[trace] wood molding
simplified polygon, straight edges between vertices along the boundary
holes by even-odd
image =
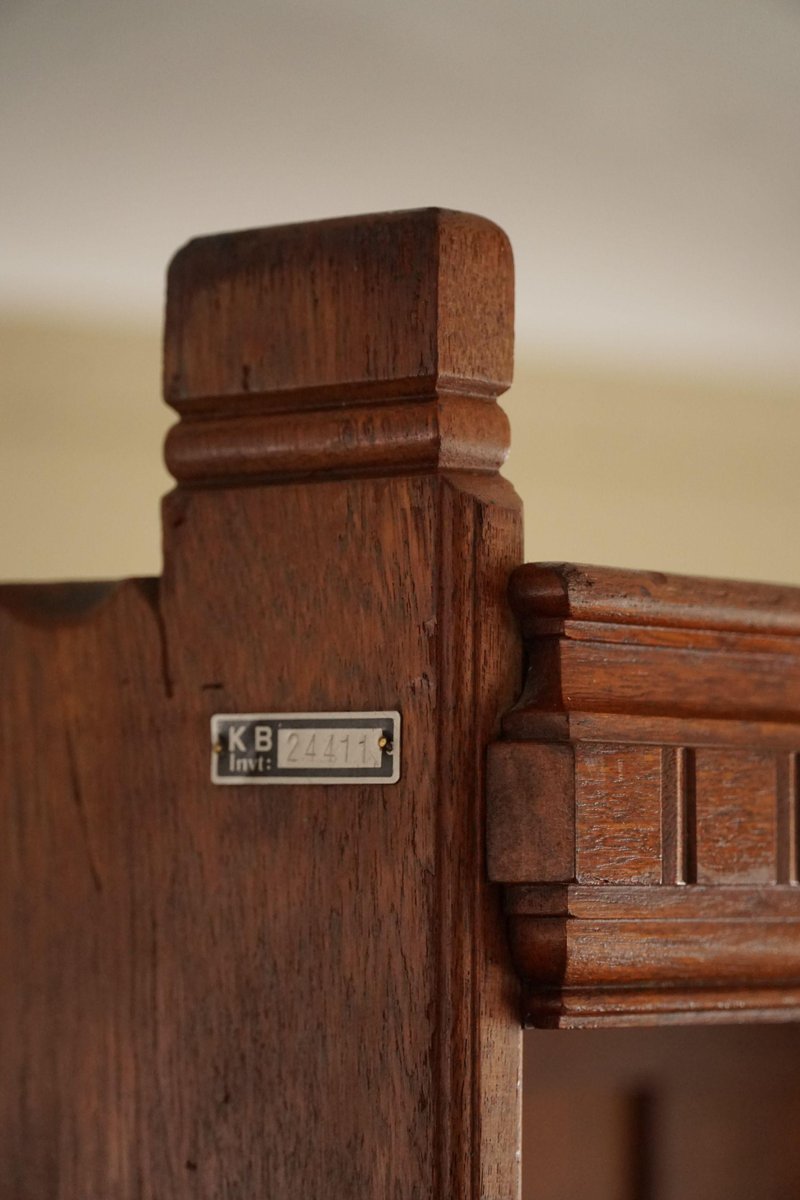
[[[439,209],[343,219],[195,239],[174,257],[169,274],[164,362],[165,396],[183,419],[168,435],[165,454],[169,468],[180,483],[196,485],[223,481],[418,470],[495,470],[504,462],[509,440],[507,419],[494,400],[510,385],[513,356],[513,266],[508,238],[497,226],[483,219]]]
[[[505,739],[489,748],[488,848],[490,877],[505,884],[514,958],[526,985],[525,1018],[536,1025],[569,1025],[696,1020],[699,1012],[724,1020],[798,1014],[800,905],[798,881],[798,755],[800,751],[800,590],[559,564],[525,565],[512,578],[511,600],[525,635],[529,673],[520,700],[504,719]]]

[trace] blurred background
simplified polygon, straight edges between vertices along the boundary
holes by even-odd
[[[479,212],[505,227],[515,247],[518,283],[517,377],[507,402],[514,436],[508,471],[527,504],[527,556],[800,582],[798,443],[800,430],[800,5],[794,0],[404,0],[229,0],[0,0],[0,417],[0,578],[94,577],[159,571],[158,496],[169,487],[159,448],[171,417],[158,398],[164,270],[172,251],[194,234],[350,213],[435,204]]]
[[[527,558],[571,560],[800,583],[800,404],[800,5],[794,0],[357,0],[68,0],[0,0],[0,579],[42,579],[159,573],[158,497],[171,485],[161,463],[161,444],[171,416],[158,398],[164,271],[172,252],[194,234],[345,214],[437,204],[482,213],[506,228],[515,249],[518,282],[517,379],[507,400],[514,440],[507,472],[526,502]],[[749,1078],[751,1102],[726,1124],[702,1125],[684,1086],[667,1136],[714,1145],[728,1166],[694,1192],[675,1182],[675,1196],[730,1196],[733,1176],[748,1193],[741,1156],[767,1146],[753,1113],[772,1111],[766,1098],[800,1113],[800,1092],[788,1077],[753,1079],[766,1030],[711,1035],[699,1029],[673,1039],[644,1034],[530,1035],[526,1061],[526,1196],[650,1196],[647,1165],[626,1153],[649,1118],[647,1072],[668,1070],[685,1083],[697,1061],[720,1066],[718,1089],[735,1106]],[[800,1174],[786,1147],[772,1147],[770,1160]],[[797,1194],[777,1180],[769,1195]]]

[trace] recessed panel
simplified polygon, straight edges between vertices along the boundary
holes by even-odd
[[[775,882],[777,865],[776,828],[776,763],[773,755],[726,749],[700,749],[695,752],[696,882],[703,884],[750,884]]]
[[[576,860],[578,881],[588,883],[659,883],[661,879],[661,752],[658,747],[586,743],[576,746]]]

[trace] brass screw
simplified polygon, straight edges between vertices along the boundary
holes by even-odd
[[[223,745],[220,741],[216,741],[212,748],[214,753],[218,755],[222,753],[223,749]]]

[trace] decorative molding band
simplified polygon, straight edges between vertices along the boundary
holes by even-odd
[[[302,409],[290,415],[275,413],[184,420],[170,429],[164,453],[168,468],[179,483],[189,485],[274,478],[388,473],[432,469],[497,471],[506,457],[509,435],[507,416],[497,404],[473,397],[435,396],[420,400],[336,408]]]
[[[525,634],[529,671],[521,701],[504,719],[505,739],[490,746],[488,761],[488,868],[491,879],[505,884],[512,948],[526,988],[526,1017],[535,1024],[610,1023],[619,1020],[679,1020],[681,1011],[716,1013],[724,1020],[757,1006],[786,1013],[800,984],[800,889],[798,885],[798,758],[800,739],[800,590],[548,564],[521,568],[512,585],[512,602]]]

